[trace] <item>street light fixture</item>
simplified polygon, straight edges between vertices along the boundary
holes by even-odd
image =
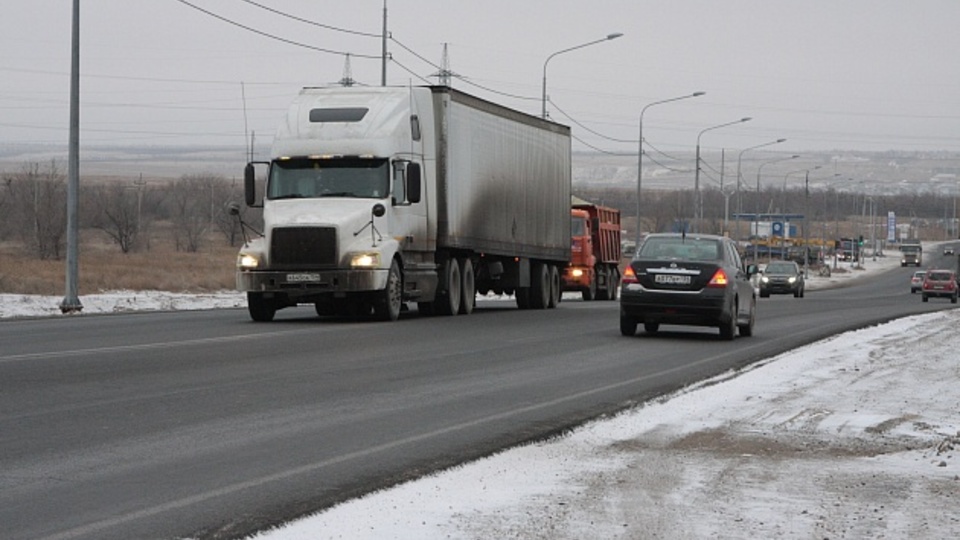
[[[697,232],[699,232],[699,221],[702,217],[702,203],[700,195],[699,181],[700,171],[700,139],[705,132],[714,130],[733,125],[750,121],[752,117],[745,117],[735,121],[717,125],[706,128],[700,131],[697,138],[696,151],[695,176],[695,201],[694,218],[697,225]]]
[[[639,136],[638,159],[637,188],[637,198],[636,209],[637,219],[636,244],[638,247],[641,239],[641,228],[640,224],[641,214],[642,168],[643,144],[643,117],[647,109],[653,106],[705,95],[704,91],[698,91],[691,94],[653,102],[643,107],[639,116]]]
[[[762,168],[767,165],[793,159],[800,157],[797,153],[789,157],[779,158],[761,163],[758,168],[757,175],[757,198],[756,205],[755,224],[753,234],[755,235],[759,235],[759,225],[761,190],[760,185]]]
[[[738,240],[740,239],[739,224],[740,214],[742,214],[742,203],[740,191],[740,187],[742,179],[741,168],[743,154],[748,151],[785,142],[788,139],[782,138],[776,140],[746,148],[740,151],[738,155],[736,194],[737,198],[737,205],[736,236]]]
[[[612,33],[603,38],[558,51],[548,56],[544,63],[543,68],[542,93],[542,118],[547,119],[547,113],[546,104],[547,102],[547,95],[546,91],[547,85],[547,65],[552,58],[557,55],[579,49],[602,42],[615,39],[624,35],[621,33]]]

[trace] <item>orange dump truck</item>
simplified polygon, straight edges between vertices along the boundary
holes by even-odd
[[[616,300],[620,279],[619,266],[621,259],[621,227],[619,210],[592,204],[574,204],[571,208],[571,257],[562,279],[562,291],[580,291],[584,300]]]

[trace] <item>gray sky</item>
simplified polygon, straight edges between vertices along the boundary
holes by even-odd
[[[437,70],[406,49],[439,66],[444,43],[448,44],[451,70],[467,79],[453,81],[457,88],[538,116],[544,63],[550,54],[622,31],[623,37],[554,56],[546,69],[551,118],[574,127],[575,150],[588,150],[585,144],[609,152],[636,153],[640,110],[649,103],[703,90],[706,96],[652,107],[644,115],[644,136],[651,145],[666,153],[693,150],[703,129],[749,116],[750,122],[701,134],[703,149],[734,151],[783,137],[789,140],[775,149],[787,153],[808,150],[960,150],[960,1],[952,0],[490,0],[388,0],[390,40],[389,84],[420,84]],[[209,144],[244,146],[245,126],[256,133],[259,152],[265,152],[286,106],[301,87],[334,84],[344,75],[344,56],[277,41],[238,27],[175,0],[81,0],[81,145],[146,144],[150,145]],[[30,143],[65,145],[68,135],[71,0],[0,0],[0,149]],[[240,0],[187,0],[197,6],[242,25],[315,48],[351,53],[352,78],[369,85],[380,85],[380,39],[356,33],[380,34],[384,0],[256,0],[259,4],[304,19],[356,32],[338,32],[288,18]],[[246,96],[246,121],[241,82]]]

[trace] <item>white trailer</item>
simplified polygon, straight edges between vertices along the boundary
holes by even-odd
[[[514,294],[519,308],[553,308],[560,302],[560,271],[569,258],[570,228],[571,141],[568,127],[512,110],[446,87],[376,88],[304,88],[291,106],[275,138],[269,162],[248,163],[245,173],[246,204],[263,208],[264,234],[243,244],[237,260],[237,287],[247,293],[250,316],[257,321],[271,321],[278,309],[303,304],[315,304],[318,314],[337,313],[396,321],[405,303],[415,301],[421,314],[468,314],[474,309],[476,293]],[[262,196],[256,189],[255,163],[269,167]]]

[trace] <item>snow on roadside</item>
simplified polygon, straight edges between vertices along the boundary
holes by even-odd
[[[960,518],[954,510],[960,502],[960,365],[955,340],[939,338],[953,333],[960,321],[960,311],[953,310],[906,318],[825,340],[752,366],[747,372],[722,376],[610,419],[590,423],[566,437],[520,448],[352,501],[257,537],[261,540],[476,538],[570,539],[589,538],[960,538]]]

